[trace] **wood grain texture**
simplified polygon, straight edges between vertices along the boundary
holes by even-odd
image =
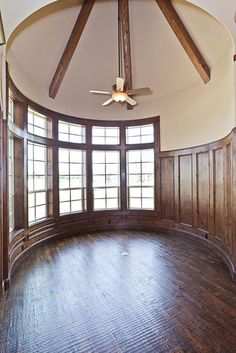
[[[210,190],[210,186],[209,165],[209,156],[208,152],[204,152],[202,153],[198,153],[197,156],[197,227],[207,232],[208,232],[209,213],[210,209],[209,207],[210,203],[210,193],[209,195]]]
[[[185,224],[192,225],[193,221],[193,209],[192,186],[192,156],[190,155],[184,155],[179,157],[179,198],[180,218],[180,222]]]
[[[210,79],[210,69],[204,58],[192,38],[181,19],[172,4],[171,0],[156,0],[156,2],[175,34],[186,53],[198,72],[204,82],[207,83]]]
[[[121,26],[123,49],[124,67],[125,79],[126,89],[131,91],[133,87],[132,82],[132,73],[131,52],[130,26],[129,19],[129,1],[127,0],[118,0],[119,9],[119,13],[121,22]],[[127,106],[128,110],[132,110],[133,106],[129,104],[127,104]]]
[[[161,213],[162,219],[171,220],[175,220],[175,206],[174,202],[175,198],[174,191],[174,158],[172,157],[168,157],[164,158],[165,157],[161,158],[160,168],[161,172],[161,184],[160,188],[161,196]]]
[[[210,250],[182,237],[146,232],[122,231],[122,232],[85,233],[85,235],[58,240],[41,247],[24,262],[15,273],[11,290],[0,305],[0,320],[1,324],[0,343],[4,353],[26,352],[49,353],[69,353],[73,352],[90,353],[122,353],[175,353],[179,352],[192,353],[235,352],[236,339],[235,335],[236,323],[236,287],[231,281],[226,267],[219,258],[212,254]],[[127,252],[128,256],[122,256],[122,252]]]
[[[79,14],[66,46],[61,58],[54,75],[49,88],[49,97],[55,98],[64,78],[69,65],[77,46],[86,24],[93,7],[95,0],[84,0]]]

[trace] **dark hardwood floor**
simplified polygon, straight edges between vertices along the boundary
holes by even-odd
[[[16,271],[13,277],[11,290],[0,304],[0,352],[5,353],[71,353],[75,352],[88,353],[96,352],[103,353],[155,353],[236,353],[236,284],[232,282],[226,266],[209,250],[181,237],[133,231],[119,231],[92,234],[54,241],[44,245],[29,256]]]

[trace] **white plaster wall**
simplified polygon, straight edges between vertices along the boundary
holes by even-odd
[[[211,142],[226,136],[232,129],[235,125],[234,100],[234,64],[232,60],[232,45],[230,45],[224,54],[219,60],[212,70],[212,79],[206,86],[196,83],[189,87],[183,90],[161,98],[158,102],[161,124],[161,150],[169,150],[194,146]]]

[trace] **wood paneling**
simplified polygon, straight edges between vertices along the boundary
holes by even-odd
[[[185,224],[192,225],[193,219],[193,209],[192,186],[192,155],[184,155],[179,157],[179,201],[180,207],[179,205],[180,213],[180,222]]]
[[[213,235],[217,240],[221,240],[223,241],[224,230],[225,226],[224,221],[224,152],[222,148],[214,150],[214,156],[213,160],[214,166],[213,165],[214,185],[213,184],[214,191],[214,207],[213,211],[214,215],[214,231]]]
[[[174,158],[172,157],[164,157],[160,159],[161,179],[160,193],[161,195],[161,216],[163,220],[173,220],[174,222],[175,216],[175,210],[174,177]]]
[[[209,205],[210,197],[209,192],[210,188],[209,163],[209,156],[208,152],[204,152],[202,153],[198,153],[197,156],[197,165],[196,169],[197,175],[197,227],[207,232],[208,231],[209,213]]]

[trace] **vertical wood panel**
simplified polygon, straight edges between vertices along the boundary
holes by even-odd
[[[174,220],[175,218],[175,200],[174,195],[175,197],[174,180],[174,157],[167,157],[165,158],[161,158],[160,160],[161,174],[161,184],[160,188],[161,198],[161,213],[162,219],[170,220]]]
[[[210,183],[209,164],[209,153],[207,152],[203,152],[205,153],[201,153],[197,154],[197,227],[205,231],[209,231],[209,211],[210,193],[209,195],[210,190],[210,186],[209,181]]]
[[[232,191],[232,145],[231,143],[225,146],[225,166],[224,170],[225,186],[224,191],[225,199],[224,198],[225,205],[224,203],[225,211],[225,244],[231,254],[232,252],[232,199],[231,195]]]
[[[180,222],[185,224],[192,225],[193,219],[193,210],[192,187],[192,155],[184,155],[179,157],[179,185],[180,207]]]
[[[223,240],[224,236],[223,237],[224,231],[224,153],[222,148],[214,151],[214,210],[213,208],[214,216],[214,237],[218,240]]]

